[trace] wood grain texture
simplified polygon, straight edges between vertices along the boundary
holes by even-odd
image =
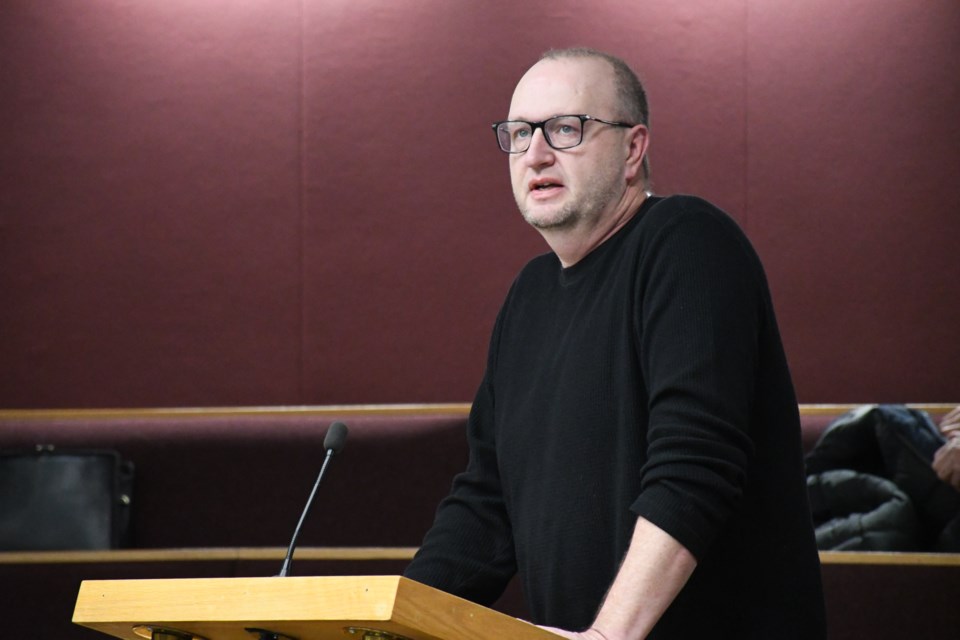
[[[246,628],[262,628],[304,640],[330,640],[350,637],[347,627],[375,628],[418,640],[512,638],[518,640],[547,640],[556,636],[527,623],[398,576],[367,576],[363,577],[324,577],[84,581],[81,585],[73,618],[73,622],[125,640],[137,640],[133,627],[140,625],[177,629],[211,640],[248,640],[252,637]]]

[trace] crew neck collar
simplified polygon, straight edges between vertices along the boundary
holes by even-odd
[[[599,262],[606,255],[614,250],[626,233],[636,225],[650,207],[662,198],[650,194],[644,199],[636,213],[619,229],[575,264],[564,268],[556,256],[561,286],[570,286],[582,279],[583,275],[590,272],[593,265]]]

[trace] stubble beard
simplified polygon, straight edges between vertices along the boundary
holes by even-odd
[[[622,195],[619,177],[612,173],[601,176],[587,184],[584,192],[579,196],[554,208],[550,208],[545,211],[538,211],[538,205],[527,206],[521,198],[515,198],[524,220],[536,229],[554,231],[576,228],[581,222],[596,219],[607,206]]]
[[[563,204],[557,212],[547,213],[534,212],[531,207],[520,206],[521,212],[526,222],[538,230],[559,230],[574,227],[579,221],[583,215],[576,202]]]

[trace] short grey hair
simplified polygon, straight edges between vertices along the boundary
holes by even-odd
[[[642,124],[649,129],[649,109],[645,90],[641,81],[637,75],[625,61],[608,53],[587,47],[575,47],[560,49],[552,49],[543,53],[539,60],[556,60],[572,58],[597,58],[605,61],[612,66],[614,86],[617,96],[618,106],[621,111],[617,116],[633,124]],[[650,177],[650,168],[648,156],[644,155],[643,164],[644,183],[649,185]]]

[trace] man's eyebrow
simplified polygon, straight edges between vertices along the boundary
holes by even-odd
[[[578,115],[565,112],[560,112],[549,115],[541,120],[538,120],[529,118],[525,118],[521,116],[511,117],[506,118],[509,121],[519,121],[535,123],[541,122],[545,122],[553,118],[565,116]]]

